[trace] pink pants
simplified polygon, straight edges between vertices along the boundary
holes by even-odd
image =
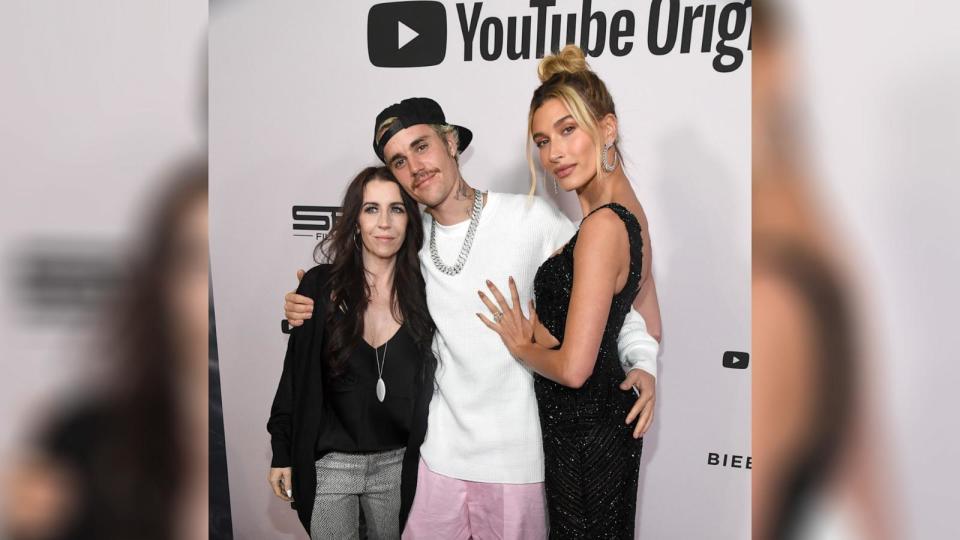
[[[520,484],[502,484],[465,481],[437,474],[430,470],[421,458],[419,464],[416,494],[402,538],[406,540],[463,539],[487,540],[498,539],[512,540],[545,539],[547,535],[544,483]]]

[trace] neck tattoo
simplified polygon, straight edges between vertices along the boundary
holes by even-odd
[[[464,200],[468,199],[468,190],[469,188],[462,178],[459,179],[458,187],[455,199],[460,200]]]

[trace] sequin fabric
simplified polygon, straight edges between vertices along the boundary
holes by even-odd
[[[635,216],[620,204],[612,203],[594,210],[585,219],[602,208],[609,208],[623,220],[627,230],[630,244],[630,273],[624,288],[614,296],[593,372],[580,389],[569,388],[536,374],[535,387],[541,423],[545,461],[545,483],[551,539],[633,539],[638,478],[642,439],[632,438],[633,426],[625,424],[625,419],[636,398],[633,392],[618,389],[625,376],[618,360],[617,339],[626,315],[639,289],[642,254],[641,227]],[[534,283],[539,319],[555,338],[563,342],[574,276],[574,250],[578,237],[578,231],[558,254],[545,261],[538,270]]]

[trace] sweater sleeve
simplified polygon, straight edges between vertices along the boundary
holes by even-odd
[[[281,375],[271,408],[267,429],[271,436],[272,459],[271,467],[278,468],[292,466],[292,435],[293,413],[297,382],[296,352],[299,340],[304,339],[314,331],[315,321],[317,317],[316,306],[321,303],[316,300],[319,266],[308,271],[301,281],[296,292],[314,299],[314,317],[305,321],[303,325],[291,329],[288,341]]]
[[[625,372],[635,369],[642,369],[657,378],[657,358],[659,350],[659,343],[648,333],[645,321],[640,313],[631,307],[625,319],[618,338],[618,351],[621,364]]]
[[[535,197],[535,203],[537,210],[537,218],[540,224],[543,241],[541,262],[549,257],[569,241],[577,229],[567,216],[557,207],[539,197]]]

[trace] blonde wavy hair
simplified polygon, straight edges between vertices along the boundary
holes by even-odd
[[[616,115],[613,99],[602,80],[592,71],[586,60],[584,52],[576,45],[567,45],[558,52],[543,58],[538,65],[538,74],[541,85],[534,91],[530,106],[528,120],[527,155],[531,178],[529,195],[536,194],[537,174],[533,155],[532,124],[535,112],[549,99],[557,99],[563,103],[577,123],[589,133],[595,144],[597,173],[602,175],[601,156],[603,145],[599,125],[600,120],[610,114]],[[614,144],[614,148],[619,154],[618,139]]]

